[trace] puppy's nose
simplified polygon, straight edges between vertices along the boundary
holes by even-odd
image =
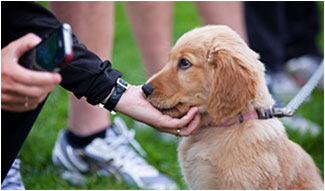
[[[142,89],[146,97],[149,97],[152,93],[154,90],[152,86],[148,84],[144,84],[142,87]]]

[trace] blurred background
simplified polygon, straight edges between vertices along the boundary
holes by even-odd
[[[67,128],[68,112],[68,92],[62,88],[58,86],[50,95],[45,105],[20,153],[21,165],[21,172],[26,189],[116,189],[138,189],[129,185],[122,181],[118,181],[113,177],[106,177],[90,173],[86,174],[87,180],[85,184],[81,185],[75,185],[60,178],[60,171],[52,162],[51,155],[58,132],[63,128]],[[146,75],[137,46],[126,15],[123,2],[115,2],[115,21],[114,44],[112,58],[113,68],[117,69],[124,74],[123,78],[130,83],[136,85],[143,84],[147,79]],[[152,128],[144,127],[125,116],[117,114],[125,120],[129,128],[136,128],[136,139],[148,154],[146,160],[152,165],[173,179],[178,185],[180,189],[188,189],[183,179],[177,159],[177,148],[178,142],[174,136],[165,136],[153,130]],[[299,144],[311,155],[320,170],[322,177],[324,170],[324,92],[321,90],[315,90],[310,98],[301,106],[297,112],[298,114],[316,124],[318,130],[312,129],[307,129],[293,128],[286,125],[287,132],[290,139]],[[174,7],[173,32],[172,30],[173,44],[184,33],[194,28],[202,25],[195,5],[191,2],[175,2]],[[321,29],[317,38],[317,45],[323,57],[324,47],[324,6],[323,2],[318,2],[319,13]],[[48,7],[47,2],[40,2],[43,6]]]

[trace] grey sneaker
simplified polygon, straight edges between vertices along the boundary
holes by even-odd
[[[96,138],[88,145],[82,149],[75,149],[66,141],[66,131],[61,131],[55,145],[52,155],[53,162],[65,169],[65,177],[61,178],[72,178],[77,183],[82,182],[82,178],[78,177],[82,173],[90,170],[94,170],[98,173],[105,175],[110,175],[112,174],[119,179],[122,179],[132,185],[147,189],[176,189],[177,187],[173,181],[158,171],[152,166],[147,163],[138,153],[145,156],[146,154],[134,138],[135,132],[134,130],[128,130],[123,120],[119,117],[115,117],[113,127],[106,130],[106,138]]]
[[[1,185],[1,189],[4,190],[25,190],[24,184],[23,184],[20,172],[20,160],[16,158],[9,171],[6,177],[3,181]]]
[[[293,130],[298,130],[301,135],[302,133],[302,135],[309,131],[312,135],[318,135],[320,132],[321,127],[317,124],[297,114],[292,117],[288,117],[280,118],[280,122],[281,121],[289,128]]]
[[[272,95],[276,97],[278,100],[279,101],[283,103],[286,103],[291,99],[298,93],[300,89],[293,79],[284,72],[276,72],[278,73],[271,74],[271,85]]]
[[[286,71],[294,78],[297,84],[301,86],[305,84],[317,69],[322,60],[319,57],[310,55],[306,55],[291,59],[290,60],[286,62],[285,67]],[[322,78],[318,84],[318,88],[322,90],[324,89],[324,79]]]

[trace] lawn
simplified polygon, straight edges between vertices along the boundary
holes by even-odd
[[[27,189],[120,189],[138,189],[135,187],[130,187],[124,182],[120,182],[112,177],[105,177],[90,173],[86,175],[87,179],[86,185],[74,185],[60,178],[60,170],[51,162],[51,154],[58,132],[62,129],[67,127],[68,113],[68,92],[60,87],[56,87],[49,97],[27,140],[24,145],[20,155],[22,161],[21,170],[24,182]],[[116,2],[115,40],[112,61],[113,67],[124,73],[124,79],[133,84],[141,84],[147,80],[142,64],[141,59],[128,22],[122,2]],[[147,161],[161,171],[169,176],[176,181],[180,189],[187,189],[182,177],[177,160],[177,142],[174,138],[170,139],[165,139],[158,133],[150,129],[136,128],[137,133],[136,138],[138,141],[148,153]],[[309,102],[302,105],[298,112],[300,114],[311,120],[321,126],[321,132],[317,135],[313,135],[308,132],[303,134],[296,130],[288,130],[289,137],[293,140],[298,143],[312,156],[323,175],[324,169],[324,129],[324,96],[323,92],[315,91],[312,98]],[[176,2],[175,6],[173,30],[173,39],[174,43],[184,32],[201,25],[194,4],[190,2]],[[126,116],[122,116],[125,120],[131,129],[134,125],[134,121]],[[319,40],[320,47],[323,51],[323,32],[322,30]],[[323,19],[323,8],[321,8],[322,13],[321,16]]]

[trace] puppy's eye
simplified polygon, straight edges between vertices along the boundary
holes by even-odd
[[[189,61],[185,59],[181,59],[178,65],[178,68],[182,70],[185,70],[192,66],[192,65]]]

